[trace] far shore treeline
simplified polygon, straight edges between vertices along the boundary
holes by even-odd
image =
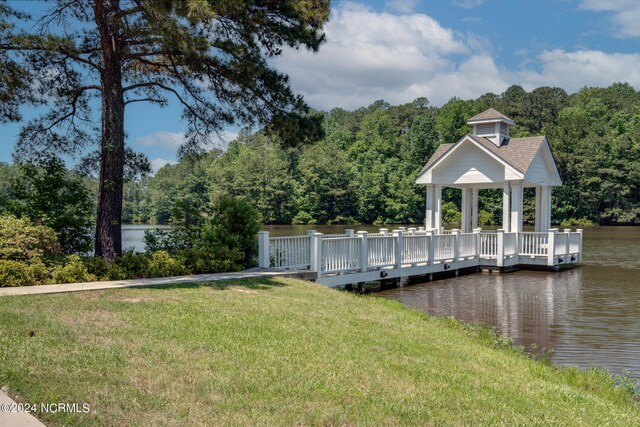
[[[326,113],[323,120],[324,136],[318,143],[287,148],[263,134],[243,132],[225,150],[215,149],[199,156],[182,157],[177,165],[165,165],[157,174],[125,183],[123,223],[183,223],[186,216],[201,211],[212,202],[226,195],[244,198],[258,209],[266,224],[290,224],[421,223],[424,219],[424,188],[415,184],[415,178],[439,144],[455,142],[469,130],[466,120],[491,106],[517,122],[511,131],[513,137],[545,134],[551,145],[564,185],[553,193],[553,223],[569,225],[609,225],[640,224],[640,93],[627,83],[618,83],[606,88],[585,88],[570,96],[562,88],[542,87],[529,92],[518,86],[512,86],[499,96],[490,93],[473,100],[452,99],[441,107],[431,106],[426,98],[419,98],[410,103],[394,106],[382,101],[351,111],[338,108]],[[501,219],[501,192],[489,190],[481,192],[480,221],[488,226]],[[460,191],[447,189],[443,209],[445,222],[454,223],[459,217]],[[17,166],[0,164],[0,208],[15,179]],[[527,192],[525,202],[525,221],[533,221],[533,190]],[[95,180],[84,178],[88,189],[95,191]]]

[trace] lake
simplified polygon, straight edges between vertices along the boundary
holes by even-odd
[[[558,273],[548,272],[520,271],[506,274],[475,274],[383,291],[376,295],[402,302],[408,307],[439,316],[453,316],[468,323],[485,325],[556,364],[606,368],[617,373],[628,372],[632,377],[640,378],[640,227],[595,227],[585,229],[582,266]],[[326,233],[341,233],[347,228],[377,232],[378,226],[292,226],[270,225],[262,227],[273,235],[300,235],[311,229]],[[142,251],[144,231],[156,226],[126,226],[122,240]]]

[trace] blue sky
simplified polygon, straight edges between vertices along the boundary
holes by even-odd
[[[571,93],[585,86],[604,86],[623,80],[640,90],[640,0],[381,0],[368,2],[333,1],[331,19],[326,26],[327,41],[316,55],[303,51],[285,50],[284,55],[274,61],[275,66],[290,75],[293,88],[303,95],[311,106],[325,110],[335,107],[358,108],[381,98],[396,105],[425,95],[433,105],[441,105],[452,97],[473,98],[487,92],[501,93],[512,84],[518,84],[529,90],[541,86],[559,86]],[[148,155],[155,169],[176,159],[176,151],[183,139],[185,124],[180,121],[180,108],[175,103],[163,109],[148,105],[132,104],[127,111],[126,126],[129,144]],[[0,125],[0,161],[10,161],[19,125]],[[239,129],[227,129],[224,139],[231,140]],[[26,118],[37,114],[32,110],[24,110]],[[13,1],[15,7],[26,3]]]

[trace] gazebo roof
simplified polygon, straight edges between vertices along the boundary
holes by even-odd
[[[508,164],[523,174],[527,173],[537,152],[545,140],[545,136],[540,136],[521,138],[512,138],[504,142],[501,147],[497,147],[493,142],[486,138],[468,134],[456,143],[442,144],[438,147],[426,164],[420,174],[421,175],[433,166],[438,160],[468,137],[474,140]]]
[[[496,121],[503,121],[512,125],[515,124],[513,120],[505,115],[490,107],[489,109],[469,119],[467,123],[471,124],[479,122]]]

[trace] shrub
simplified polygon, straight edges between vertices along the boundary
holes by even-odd
[[[315,224],[316,222],[312,216],[308,213],[304,211],[300,211],[294,216],[292,220],[292,224],[296,225],[299,224],[305,225],[306,224]]]
[[[247,267],[256,263],[258,245],[257,234],[261,227],[261,215],[255,207],[244,199],[224,196],[215,203],[212,217],[204,227],[202,235],[201,243],[205,245],[217,245],[227,249],[227,251],[222,250],[222,254],[226,253],[234,254],[236,250],[242,255],[239,261],[240,265]],[[234,256],[229,259],[235,263]]]
[[[43,226],[33,225],[29,219],[25,218],[20,218],[10,215],[2,215],[0,218],[0,259],[19,261],[30,261],[37,260],[44,256],[51,256],[59,254],[61,250],[56,238],[56,235],[53,229]]]
[[[140,254],[136,253],[132,250],[126,250],[121,257],[114,259],[109,267],[107,275],[112,280],[118,280],[145,277],[149,266],[149,258],[144,254]]]
[[[563,227],[569,227],[573,226],[586,227],[595,226],[596,224],[590,220],[586,218],[578,218],[580,219],[573,218],[569,218],[564,220],[559,224]]]
[[[147,267],[147,277],[163,277],[180,275],[185,273],[184,265],[179,261],[171,257],[167,251],[157,251],[152,254]]]
[[[12,260],[0,260],[0,287],[11,287],[47,284],[49,276],[47,269],[41,261],[37,260],[31,262],[31,264],[24,262]]]
[[[94,276],[100,280],[108,280],[108,272],[109,266],[106,260],[100,257],[85,257],[83,261],[88,273]]]
[[[481,226],[489,225],[493,225],[494,223],[494,218],[492,213],[485,210],[480,210],[478,213],[478,224]]]
[[[96,280],[96,276],[89,273],[87,268],[78,255],[70,255],[67,259],[65,264],[54,268],[52,272],[52,278],[54,283],[66,283],[87,282]]]

